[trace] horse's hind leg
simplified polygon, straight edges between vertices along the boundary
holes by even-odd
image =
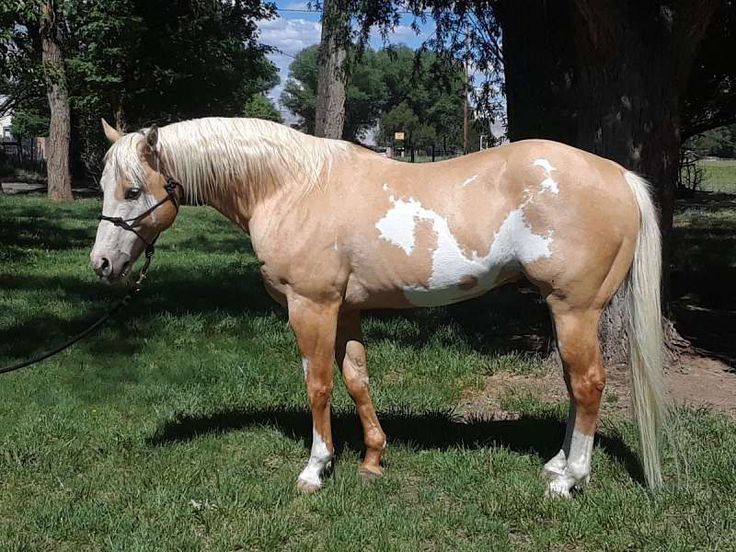
[[[550,479],[548,486],[548,494],[555,496],[568,496],[573,487],[588,480],[591,472],[591,460],[594,436],[598,420],[600,403],[605,384],[606,377],[602,362],[598,339],[598,324],[601,311],[597,309],[572,309],[561,300],[549,296],[548,301],[553,315],[560,354],[563,364],[566,384],[570,395],[570,408],[565,439],[561,451],[545,465],[544,472]]]
[[[338,366],[341,370],[346,387],[354,402],[363,428],[366,450],[365,457],[360,469],[362,475],[369,477],[379,475],[383,472],[380,465],[381,457],[386,445],[386,438],[375,411],[369,392],[365,349],[360,324],[360,311],[343,312],[339,318],[335,353]]]

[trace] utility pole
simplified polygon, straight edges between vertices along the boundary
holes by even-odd
[[[464,93],[464,109],[463,132],[463,153],[466,154],[469,152],[469,113],[468,97],[470,81],[469,59],[470,61],[469,46],[470,44],[468,35],[466,35],[465,43],[464,70],[465,74]]]

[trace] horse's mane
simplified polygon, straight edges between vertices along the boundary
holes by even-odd
[[[335,155],[347,150],[348,143],[312,137],[280,124],[258,119],[234,118],[202,118],[175,123],[159,129],[158,148],[164,172],[179,181],[185,189],[189,201],[196,203],[205,202],[214,194],[236,186],[245,194],[249,203],[266,196],[287,182],[299,183],[305,193],[317,186],[323,169],[328,166]],[[118,177],[128,178],[143,187],[144,173],[138,148],[144,138],[145,128],[142,132],[126,134],[115,143],[108,153],[108,161],[112,163]]]

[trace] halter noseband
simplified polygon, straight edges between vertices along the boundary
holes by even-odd
[[[171,200],[178,214],[179,208],[179,200],[176,194],[177,187],[182,189],[181,184],[176,180],[170,176],[166,176],[166,183],[164,187],[168,194],[164,198],[148,209],[134,218],[124,219],[121,217],[115,217],[107,216],[103,214],[99,218],[125,230],[135,233],[147,246],[146,253],[152,255],[154,246],[160,234],[156,234],[153,240],[149,242],[137,229],[142,221],[158,208],[167,202]]]

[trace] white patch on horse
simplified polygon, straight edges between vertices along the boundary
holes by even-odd
[[[559,194],[559,187],[557,182],[552,178],[550,173],[556,170],[547,159],[540,158],[535,160],[533,163],[534,166],[539,166],[544,170],[546,178],[541,182],[540,187],[542,191],[548,191],[555,194]]]
[[[390,198],[394,206],[376,224],[380,237],[401,248],[408,256],[414,251],[416,220],[429,220],[437,237],[437,245],[432,254],[432,272],[426,286],[415,285],[404,288],[405,295],[416,306],[431,306],[447,304],[476,296],[494,287],[502,270],[513,263],[528,263],[551,256],[551,231],[545,236],[535,234],[524,217],[523,206],[509,213],[496,234],[488,254],[482,258],[475,252],[467,256],[449,227],[447,220],[435,211],[424,208],[420,202],[413,198],[406,200]],[[470,278],[476,279],[477,283],[469,289],[461,289],[459,285]]]
[[[470,177],[468,178],[463,182],[461,186],[464,187],[472,183],[473,182],[477,179],[479,175],[477,174]]]
[[[534,160],[533,165],[536,166],[542,167],[545,172],[548,173],[552,172],[552,171],[556,170],[547,159],[541,158]]]
[[[415,200],[410,198],[408,202],[401,200],[396,200],[394,196],[390,196],[390,201],[394,204],[379,221],[375,225],[379,231],[381,238],[401,248],[407,255],[411,255],[413,251],[415,242],[415,219],[421,209],[421,205]]]
[[[309,360],[303,356],[302,360],[302,364],[304,376],[305,381],[306,380],[308,376],[309,368]]]
[[[317,487],[321,487],[321,475],[332,459],[332,455],[322,437],[313,427],[313,438],[310,457],[306,466],[298,477],[299,481],[309,486]]]
[[[570,449],[566,465],[563,472],[552,480],[548,485],[547,493],[551,496],[569,497],[571,489],[580,483],[587,482],[590,476],[592,452],[594,440],[594,436],[574,430],[570,444]]]
[[[555,194],[559,194],[559,188],[557,182],[550,177],[546,177],[540,185],[543,191],[546,190],[551,192]]]

